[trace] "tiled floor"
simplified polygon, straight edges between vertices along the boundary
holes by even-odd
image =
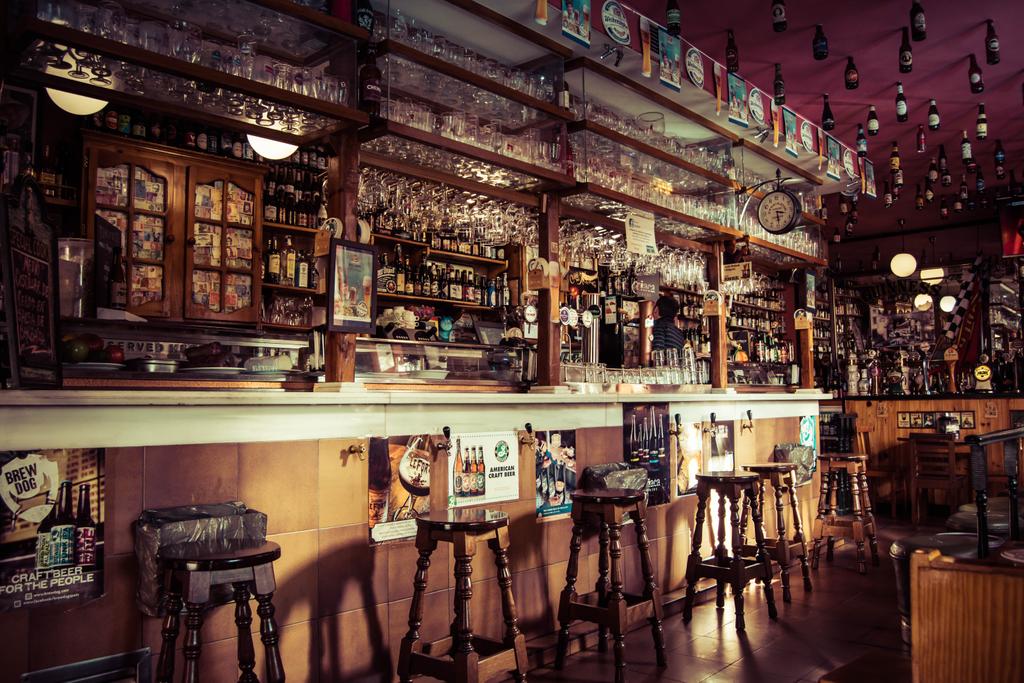
[[[880,567],[869,565],[866,577],[856,573],[854,544],[850,543],[836,551],[834,563],[826,564],[823,551],[819,571],[812,571],[813,593],[804,593],[798,570],[792,575],[793,601],[783,604],[776,571],[775,590],[780,619],[770,622],[760,587],[749,587],[745,596],[746,632],[740,635],[735,631],[733,603],[730,594],[724,610],[717,610],[712,602],[695,607],[692,623],[684,625],[678,612],[666,617],[664,625],[669,661],[667,669],[657,669],[649,628],[635,631],[627,636],[627,683],[742,681],[772,683],[818,680],[821,675],[867,652],[881,648],[902,652],[903,645],[898,632],[894,571],[887,551],[892,539],[911,534],[911,529],[891,526],[882,530],[879,539]],[[530,682],[568,682],[593,683],[613,680],[614,655],[587,650],[569,658],[563,671],[541,669],[530,673]]]

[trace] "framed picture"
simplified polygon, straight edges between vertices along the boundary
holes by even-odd
[[[975,429],[975,411],[965,411],[960,413],[960,424],[962,429]]]
[[[910,414],[911,420],[911,428],[918,428],[923,427],[923,418],[921,413],[915,412]]]
[[[329,252],[327,303],[327,329],[332,332],[355,333],[371,333],[375,330],[377,258],[375,247],[345,240],[332,239]]]
[[[935,427],[935,413],[929,412],[923,414],[923,426],[927,428],[931,428]]]
[[[898,412],[897,423],[899,428],[903,428],[905,429],[910,427],[910,413],[906,412]]]

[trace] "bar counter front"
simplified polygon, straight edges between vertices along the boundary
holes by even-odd
[[[406,631],[417,558],[411,535],[395,508],[426,510],[398,483],[385,495],[392,512],[380,514],[376,441],[396,445],[399,458],[418,436],[443,438],[447,427],[453,453],[430,449],[429,491],[417,491],[435,510],[447,507],[452,481],[446,461],[469,456],[475,440],[510,437],[519,440],[518,488],[487,507],[510,515],[510,563],[519,624],[535,657],[542,657],[556,628],[558,598],[565,581],[571,526],[565,505],[560,513],[543,467],[554,468],[558,484],[571,486],[587,466],[630,460],[626,448],[664,449],[668,478],[650,497],[647,520],[651,554],[666,603],[680,598],[696,502],[690,486],[676,486],[708,463],[706,454],[733,459],[734,467],[772,460],[772,444],[800,443],[802,422],[816,420],[821,393],[665,395],[471,394],[349,389],[334,393],[45,391],[0,393],[0,420],[5,426],[0,442],[5,450],[102,449],[104,583],[102,597],[71,607],[43,606],[0,615],[0,632],[6,645],[0,681],[15,681],[23,672],[150,646],[155,662],[161,646],[159,618],[143,614],[136,602],[138,563],[134,554],[133,525],[145,509],[238,500],[267,515],[267,539],[281,544],[274,601],[283,661],[289,680],[386,680],[397,664],[400,640]],[[231,606],[222,606],[205,615],[201,664],[204,680],[225,681],[237,676],[234,654],[238,644]],[[447,634],[451,620],[453,582],[449,554],[442,548],[431,561],[421,636],[428,640]],[[473,626],[481,635],[500,638],[503,623],[494,618],[501,594],[493,563],[483,553],[473,562]],[[626,590],[643,592],[637,547],[631,533],[623,533]],[[579,584],[592,586],[597,570],[597,535],[584,537]],[[808,526],[814,518],[816,487],[799,486],[801,516]],[[593,632],[573,628],[574,643],[593,642]],[[371,510],[382,528],[395,528],[378,536],[369,528]],[[561,440],[561,452],[550,463],[556,432]],[[773,534],[773,515],[767,514],[767,534]],[[491,474],[487,485],[502,483]]]

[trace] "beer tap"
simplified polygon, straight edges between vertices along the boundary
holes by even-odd
[[[437,446],[439,450],[444,450],[446,454],[450,451],[451,445],[450,441],[451,437],[451,431],[449,426],[445,426],[441,429],[444,437],[444,441],[438,442]]]
[[[709,421],[710,427],[703,428],[703,433],[708,434],[708,433],[713,434],[716,432],[716,413],[711,411]]]
[[[748,409],[746,413],[747,418],[745,422],[741,419],[741,434],[746,431],[753,431],[752,410]]]
[[[520,436],[520,444],[534,449],[536,445],[536,437],[531,423],[525,423],[525,436]]]
[[[928,353],[931,347],[927,341],[920,344],[921,356],[921,371],[923,376],[922,391],[923,395],[931,395],[930,368],[930,361]]]

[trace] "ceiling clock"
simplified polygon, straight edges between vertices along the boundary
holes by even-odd
[[[795,194],[777,185],[775,189],[767,193],[761,200],[758,206],[757,213],[759,222],[763,229],[772,234],[780,235],[792,231],[795,227],[800,214],[800,203]]]

